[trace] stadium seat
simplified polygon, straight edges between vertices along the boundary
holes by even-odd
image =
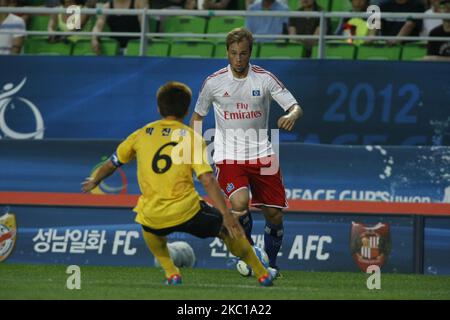
[[[316,3],[325,11],[329,11],[330,6],[330,2],[333,0],[316,0]],[[297,11],[299,9],[300,3],[299,5],[299,0],[288,0],[288,4],[289,10],[293,11]],[[348,1],[346,0],[338,0],[341,1]]]
[[[167,57],[169,53],[170,47],[170,42],[166,40],[152,39],[154,40],[149,41],[147,45],[146,56],[161,57]],[[126,56],[139,56],[140,48],[140,40],[130,40],[127,45]]]
[[[316,3],[322,8],[323,8],[324,11],[328,11],[330,10],[331,2],[336,2],[332,0],[316,0]]]
[[[113,56],[117,55],[119,48],[119,44],[117,40],[108,38],[102,38],[100,42],[101,49],[102,55]],[[86,55],[96,55],[92,50],[91,43],[91,39],[84,39],[77,41],[74,45],[73,51],[73,55],[81,56]]]
[[[335,12],[346,12],[351,11],[352,8],[350,0],[331,0],[330,3],[330,11]]]
[[[213,54],[213,58],[227,58],[226,46],[226,42],[223,40],[216,42],[214,52]],[[255,43],[254,44],[255,46]]]
[[[406,43],[403,45],[402,54],[402,60],[422,60],[423,57],[426,56],[427,52],[427,43],[425,42],[416,42],[414,43]]]
[[[47,31],[48,29],[48,24],[50,17],[49,15],[32,15],[28,24],[27,30],[32,31]]]
[[[261,43],[259,53],[259,58],[280,59],[301,59],[304,55],[304,46],[299,43],[274,42],[276,43]]]
[[[160,31],[158,29],[158,20],[153,17],[151,17],[148,19],[149,31],[150,32],[156,32]]]
[[[216,42],[214,51],[213,58],[227,58],[226,44],[227,43],[223,40]],[[259,51],[259,43],[254,42],[253,45],[252,53],[251,58],[253,59],[258,57]]]
[[[325,49],[325,59],[347,59],[352,60],[355,58],[356,52],[356,47],[350,44],[344,43],[327,43]],[[313,47],[311,57],[314,58],[318,58],[319,54],[318,53],[318,47],[317,45]]]
[[[202,17],[190,16],[170,16],[165,20],[164,25],[164,33],[199,33],[203,34],[206,30],[206,19]]]
[[[208,33],[227,33],[233,29],[235,28],[242,27],[245,25],[245,21],[244,17],[236,16],[217,16],[215,17],[211,17],[208,23],[207,32]]]
[[[348,12],[352,10],[351,1],[349,0],[332,0],[330,3],[330,11],[333,12]],[[331,18],[331,30],[334,32],[338,26],[341,19],[342,18]]]
[[[363,44],[358,48],[357,55],[357,60],[399,60],[401,55],[401,46],[388,46],[384,44]]]
[[[49,43],[47,39],[41,37],[35,38],[29,37],[31,38],[26,39],[24,46],[24,54],[45,55],[71,55],[72,49],[72,44],[63,42]]]
[[[190,41],[177,40],[172,43],[170,51],[170,57],[180,57],[203,58],[210,58],[213,56],[214,48],[214,43],[207,41],[203,41],[199,40],[195,41],[189,40]]]

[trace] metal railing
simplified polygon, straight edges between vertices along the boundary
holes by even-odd
[[[155,37],[180,38],[225,38],[226,34],[186,33],[162,33],[148,32],[148,18],[162,16],[198,16],[203,17],[226,16],[259,17],[271,16],[280,17],[299,18],[314,17],[320,19],[320,35],[279,35],[269,34],[265,35],[255,34],[254,39],[296,40],[313,39],[318,41],[318,58],[325,58],[325,44],[327,40],[360,40],[383,41],[395,40],[400,41],[427,41],[431,40],[450,41],[450,37],[408,36],[365,36],[331,35],[326,34],[327,24],[327,18],[362,18],[367,20],[373,13],[359,12],[331,12],[269,11],[196,10],[174,9],[163,9],[159,10],[149,9],[105,9],[98,7],[96,8],[81,8],[80,14],[93,15],[132,15],[141,16],[141,32],[114,32],[52,31],[26,31],[24,35],[53,35],[68,36],[72,35],[87,36],[126,37],[140,37],[140,56],[145,55],[147,44],[146,39]],[[13,13],[43,15],[66,13],[66,8],[30,7],[0,7],[0,13]],[[389,18],[412,19],[450,19],[450,13],[435,13],[431,14],[419,13],[387,13],[381,12],[381,19]],[[0,34],[8,34],[17,32],[6,30],[0,30]]]

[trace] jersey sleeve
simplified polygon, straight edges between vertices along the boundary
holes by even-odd
[[[272,98],[280,105],[282,109],[286,111],[293,105],[298,103],[288,89],[284,86],[282,82],[275,77],[272,73],[268,73],[266,79],[267,89]]]
[[[129,162],[135,158],[135,150],[134,148],[136,140],[140,131],[140,129],[139,129],[127,137],[118,147],[116,151],[111,158],[111,160],[115,166],[120,166]]]
[[[202,173],[213,172],[213,171],[208,161],[206,144],[203,138],[197,133],[193,132],[193,140],[194,138],[192,157],[192,168],[198,178]]]
[[[200,91],[199,95],[194,111],[201,116],[205,116],[208,114],[212,101],[212,93],[210,87],[210,82],[206,79]]]

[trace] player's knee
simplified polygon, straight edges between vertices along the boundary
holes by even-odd
[[[239,211],[243,211],[248,209],[249,203],[249,194],[247,189],[245,188],[244,188],[240,190],[231,195],[230,200],[233,210]]]
[[[269,207],[266,207],[264,210],[265,218],[267,221],[275,225],[278,225],[282,223],[283,221],[283,213],[281,210],[281,209]]]
[[[231,200],[232,208],[233,210],[238,211],[244,211],[248,209],[248,198],[247,200],[242,198],[238,199],[233,199]]]
[[[272,224],[277,225],[282,224],[283,220],[283,218],[282,213],[281,215],[268,218],[267,217],[267,221],[268,221]]]

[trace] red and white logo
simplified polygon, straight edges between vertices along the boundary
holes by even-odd
[[[362,272],[366,272],[368,266],[372,265],[376,265],[381,268],[386,262],[389,256],[391,248],[390,229],[388,223],[378,223],[377,225],[369,227],[361,223],[352,222],[350,238],[350,245],[352,257]]]
[[[15,215],[10,213],[6,213],[6,214],[0,217],[0,262],[5,260],[9,257],[13,250],[15,245],[17,228],[16,223]]]

